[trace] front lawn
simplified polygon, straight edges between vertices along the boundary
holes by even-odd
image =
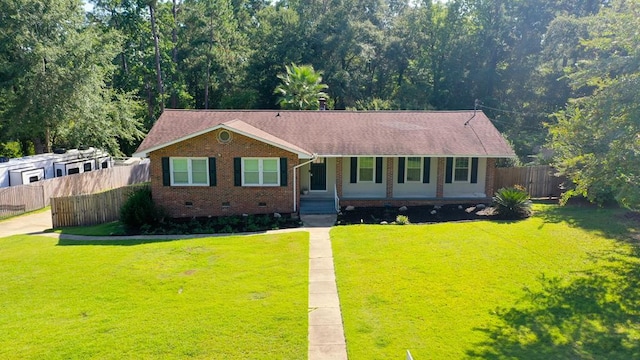
[[[349,359],[402,359],[408,348],[415,359],[640,359],[640,265],[638,248],[623,240],[640,225],[636,220],[625,218],[622,211],[587,208],[565,208],[538,205],[536,215],[528,220],[516,222],[472,222],[401,226],[363,225],[336,227],[331,231],[338,287],[343,314]]]
[[[308,233],[288,233],[284,234],[241,237],[221,237],[159,242],[129,241],[85,242],[59,241],[47,237],[17,236],[0,239],[0,358],[7,359],[254,359],[304,359],[307,353]]]

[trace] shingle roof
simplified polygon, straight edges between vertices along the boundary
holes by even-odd
[[[243,131],[248,135],[300,153],[315,153],[321,156],[352,156],[363,155],[400,156],[404,155],[439,156],[514,157],[515,153],[484,113],[471,111],[381,111],[363,112],[341,111],[287,111],[265,110],[165,110],[137,150],[135,156],[145,156],[150,152],[221,127]]]

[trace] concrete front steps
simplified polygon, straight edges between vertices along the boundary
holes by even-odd
[[[329,214],[336,214],[334,199],[318,198],[301,198],[300,205],[300,215],[307,215],[314,214],[318,215]]]

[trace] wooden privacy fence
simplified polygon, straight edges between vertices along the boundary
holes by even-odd
[[[552,166],[545,165],[543,166],[532,166],[522,167],[500,168],[496,168],[494,187],[497,190],[504,187],[508,187],[516,185],[522,185],[529,193],[532,198],[548,197],[559,197],[562,192],[561,185],[567,180],[563,177],[559,177],[555,175],[556,170]]]
[[[147,161],[139,164],[128,166],[121,166],[89,172],[43,180],[31,184],[0,188],[0,218],[17,215],[29,211],[40,209],[50,205],[50,198],[94,193],[133,184],[149,181],[149,163]]]
[[[22,213],[39,209],[45,207],[45,199],[44,192],[42,187],[34,187],[24,186],[23,189],[16,187],[0,188],[0,218],[18,215]]]
[[[53,228],[76,226],[84,226],[100,224],[118,220],[121,208],[131,192],[142,187],[148,185],[130,185],[132,186],[123,187],[100,193],[85,195],[80,195],[67,197],[51,198],[51,204],[52,222]]]

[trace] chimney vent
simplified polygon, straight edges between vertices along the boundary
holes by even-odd
[[[319,101],[319,109],[320,111],[324,111],[327,110],[327,101],[324,97],[320,97],[318,101]]]

